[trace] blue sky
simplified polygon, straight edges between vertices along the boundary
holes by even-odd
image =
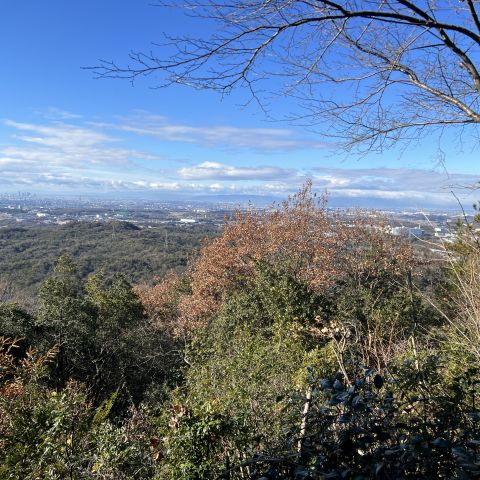
[[[436,138],[424,138],[420,143],[405,150],[395,149],[382,154],[347,155],[311,131],[285,123],[269,121],[255,103],[244,106],[247,92],[237,91],[224,99],[215,93],[178,86],[167,89],[153,89],[155,79],[140,80],[133,86],[127,81],[94,79],[91,72],[80,67],[97,65],[99,59],[124,61],[131,49],[149,50],[153,41],[161,41],[163,33],[201,33],[208,25],[185,17],[179,12],[152,7],[142,0],[68,2],[57,0],[38,2],[3,0],[0,21],[0,40],[2,47],[0,66],[0,193],[26,191],[48,194],[82,194],[108,192],[178,198],[211,195],[264,195],[282,197],[297,190],[307,178],[312,178],[316,189],[328,191],[332,199],[345,206],[402,204],[419,208],[450,205],[455,202],[449,192],[451,186],[469,185],[478,180],[480,169],[475,148],[467,139],[459,146],[454,133],[445,135],[440,145],[445,159],[445,165],[439,165],[439,145]],[[288,112],[289,104],[280,98],[271,106],[278,119]],[[458,188],[457,193],[468,202],[464,188]]]

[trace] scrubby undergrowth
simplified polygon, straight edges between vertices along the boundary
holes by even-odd
[[[359,212],[341,216],[327,211],[325,198],[317,199],[308,184],[298,195],[264,212],[240,212],[226,224],[222,235],[206,244],[183,276],[171,275],[154,287],[132,288],[124,278],[99,273],[83,281],[68,258],[61,258],[53,275],[42,286],[37,312],[28,315],[15,305],[0,305],[0,334],[5,335],[0,358],[0,478],[53,479],[61,478],[130,479],[364,479],[480,478],[477,449],[480,445],[478,399],[480,328],[478,312],[478,246],[471,228],[459,228],[459,239],[444,265],[432,266],[427,259],[418,260],[409,243],[388,233],[384,223]]]

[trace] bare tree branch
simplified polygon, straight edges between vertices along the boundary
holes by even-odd
[[[422,135],[425,127],[472,126],[480,124],[480,24],[475,0],[447,0],[440,2],[415,2],[407,0],[266,0],[186,0],[183,4],[167,1],[160,3],[164,7],[179,8],[188,15],[218,26],[218,30],[205,38],[168,38],[164,44],[155,44],[158,52],[130,52],[131,65],[122,66],[113,61],[101,61],[99,66],[91,68],[97,78],[124,78],[134,81],[141,77],[155,76],[155,87],[160,88],[175,84],[181,84],[228,93],[235,87],[246,88],[257,101],[262,102],[261,92],[269,91],[282,97],[287,96],[296,102],[298,110],[290,120],[311,123],[324,135],[343,140],[344,146],[362,145],[368,149],[382,149],[397,141]]]

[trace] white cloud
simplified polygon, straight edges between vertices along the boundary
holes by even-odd
[[[15,130],[15,136],[16,144],[0,149],[0,162],[13,161],[24,164],[36,164],[44,168],[49,165],[83,167],[90,164],[125,164],[134,159],[156,159],[157,157],[138,150],[109,146],[113,143],[121,141],[102,132],[89,128],[61,123],[55,123],[44,125],[17,122],[6,120],[5,125]]]
[[[447,193],[453,188],[471,185],[479,181],[479,175],[453,173],[449,174],[442,171],[419,169],[395,168],[373,168],[355,169],[315,168],[313,178],[316,185],[332,190],[349,190],[369,192],[382,191],[388,192],[399,197],[404,192],[415,192],[422,193],[426,192]]]
[[[118,123],[101,123],[97,125],[113,129],[156,138],[165,141],[189,143],[210,146],[240,148],[244,148],[262,151],[273,151],[312,148],[324,148],[325,144],[306,138],[295,130],[279,128],[246,128],[223,125],[209,126],[197,126],[173,123],[165,117],[143,113],[133,117],[121,118]]]
[[[33,190],[95,192],[101,190],[161,192],[189,195],[230,194],[251,196],[258,195],[283,197],[296,192],[308,177],[312,177],[316,191],[327,190],[332,199],[343,199],[345,204],[365,204],[370,201],[378,205],[396,202],[421,206],[425,203],[440,205],[454,204],[454,200],[450,192],[450,186],[469,185],[479,181],[478,175],[454,174],[448,176],[443,172],[401,168],[315,168],[311,171],[304,170],[291,159],[288,163],[292,168],[273,164],[253,165],[233,164],[231,158],[224,162],[206,161],[178,168],[178,164],[163,162],[159,164],[160,157],[130,147],[131,137],[121,131],[163,139],[199,143],[271,150],[281,150],[285,148],[300,148],[301,142],[292,131],[280,129],[244,129],[233,127],[197,127],[170,124],[166,119],[151,116],[137,127],[123,122],[118,126],[86,124],[85,120],[67,123],[54,121],[41,124],[6,120],[4,125],[12,131],[11,140],[0,145],[0,187],[7,189],[27,187]],[[75,115],[66,113],[62,117],[74,119]],[[152,126],[155,118],[160,125]],[[151,126],[145,130],[145,123]]]
[[[179,169],[178,173],[181,178],[188,179],[194,179],[199,180],[204,179],[227,180],[256,180],[287,179],[296,175],[294,170],[271,166],[247,167],[240,167],[228,165],[216,162],[204,162],[198,165]]]
[[[82,118],[82,115],[70,112],[59,108],[54,107],[50,107],[44,112],[37,112],[41,115],[48,119],[53,120],[69,120]]]
[[[35,134],[37,136],[18,136],[18,138],[26,142],[48,146],[65,147],[72,145],[79,145],[90,146],[108,142],[115,141],[115,139],[97,131],[87,128],[70,125],[62,123],[55,123],[47,125],[42,125],[17,122],[10,120],[6,120],[4,124],[17,130]]]
[[[452,206],[457,201],[451,191],[454,190],[462,202],[468,207],[474,199],[469,188],[464,188],[478,183],[479,176],[471,174],[448,174],[444,172],[421,169],[393,168],[363,168],[352,169],[330,168],[316,168],[312,176],[315,186],[328,191],[332,199],[343,199],[346,204],[364,203],[368,200],[378,205],[394,202],[421,208],[425,205]]]

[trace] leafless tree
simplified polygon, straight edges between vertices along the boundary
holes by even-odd
[[[122,66],[112,61],[104,61],[94,69],[98,77],[135,78],[157,74],[154,85],[160,87],[177,83],[229,93],[234,87],[246,87],[259,102],[265,101],[264,91],[291,97],[299,108],[291,119],[310,125],[316,125],[325,134],[340,138],[347,147],[360,145],[368,149],[382,149],[399,140],[421,138],[427,128],[442,131],[446,126],[475,127],[480,123],[480,56],[480,20],[477,11],[478,0],[186,0],[161,2],[163,6],[181,8],[188,14],[199,18],[212,31],[208,38],[170,38],[149,52],[130,52],[130,65]]]

